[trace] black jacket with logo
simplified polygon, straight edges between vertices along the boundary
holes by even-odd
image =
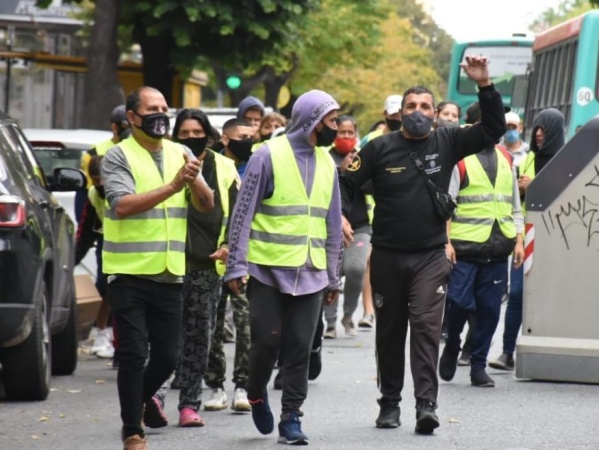
[[[359,188],[368,180],[372,180],[375,205],[372,242],[372,247],[405,252],[417,252],[443,247],[447,241],[446,222],[437,216],[434,210],[433,202],[421,173],[416,168],[410,157],[410,152],[415,152],[424,165],[425,171],[435,184],[447,191],[453,168],[458,161],[466,156],[479,152],[490,144],[497,142],[506,131],[504,106],[500,94],[493,86],[480,89],[478,94],[482,115],[480,123],[467,128],[441,128],[431,133],[427,138],[418,140],[407,139],[399,132],[393,132],[372,140],[363,148],[340,179],[343,214],[347,216],[351,208],[352,201]]]

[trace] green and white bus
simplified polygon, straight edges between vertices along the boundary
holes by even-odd
[[[486,56],[489,60],[489,69],[491,78],[496,87],[501,92],[505,106],[511,106],[511,97],[515,81],[519,77],[524,77],[529,69],[532,58],[532,50],[533,38],[520,34],[516,34],[502,39],[489,39],[460,42],[456,42],[453,47],[451,61],[446,100],[452,101],[460,105],[463,117],[469,105],[478,101],[476,84],[466,75],[460,64],[465,61],[465,56]],[[514,112],[521,114],[525,111],[514,108]]]
[[[539,111],[550,107],[558,109],[564,114],[566,123],[566,139],[570,139],[578,129],[599,113],[599,10],[595,9],[540,33],[534,40],[532,69],[527,79],[525,103],[518,99],[519,95],[514,91],[514,103],[526,104],[525,121],[525,130],[530,131],[535,116]]]

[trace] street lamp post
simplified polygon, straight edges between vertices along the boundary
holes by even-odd
[[[10,88],[11,69],[12,63],[9,53],[13,50],[12,49],[14,34],[14,26],[8,26],[7,28],[5,40],[6,39],[7,56],[6,59],[6,68],[5,91],[5,104],[4,111],[7,115],[9,112]]]

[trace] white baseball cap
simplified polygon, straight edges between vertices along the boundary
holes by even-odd
[[[521,121],[519,115],[513,112],[509,112],[505,114],[505,118],[506,124],[512,124],[518,126],[519,126]]]
[[[403,97],[400,95],[390,95],[390,96],[386,98],[384,105],[385,112],[390,115],[394,114],[400,111],[401,109],[401,105]]]

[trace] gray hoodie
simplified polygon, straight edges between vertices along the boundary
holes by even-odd
[[[327,254],[327,270],[317,270],[309,259],[299,268],[283,268],[247,263],[247,253],[251,224],[257,207],[263,199],[271,197],[274,191],[274,178],[269,146],[265,143],[255,151],[249,161],[231,220],[229,239],[229,254],[225,279],[227,281],[248,275],[267,285],[274,287],[283,293],[294,295],[304,295],[317,292],[327,287],[336,289],[339,285],[339,275],[342,253],[342,234],[340,196],[336,172],[331,203],[326,220],[327,226],[326,250]],[[310,135],[318,123],[330,112],[340,108],[335,100],[328,94],[322,91],[312,90],[300,96],[295,103],[287,136],[290,142],[308,194],[309,195],[313,186],[315,167],[314,147],[309,140]]]

